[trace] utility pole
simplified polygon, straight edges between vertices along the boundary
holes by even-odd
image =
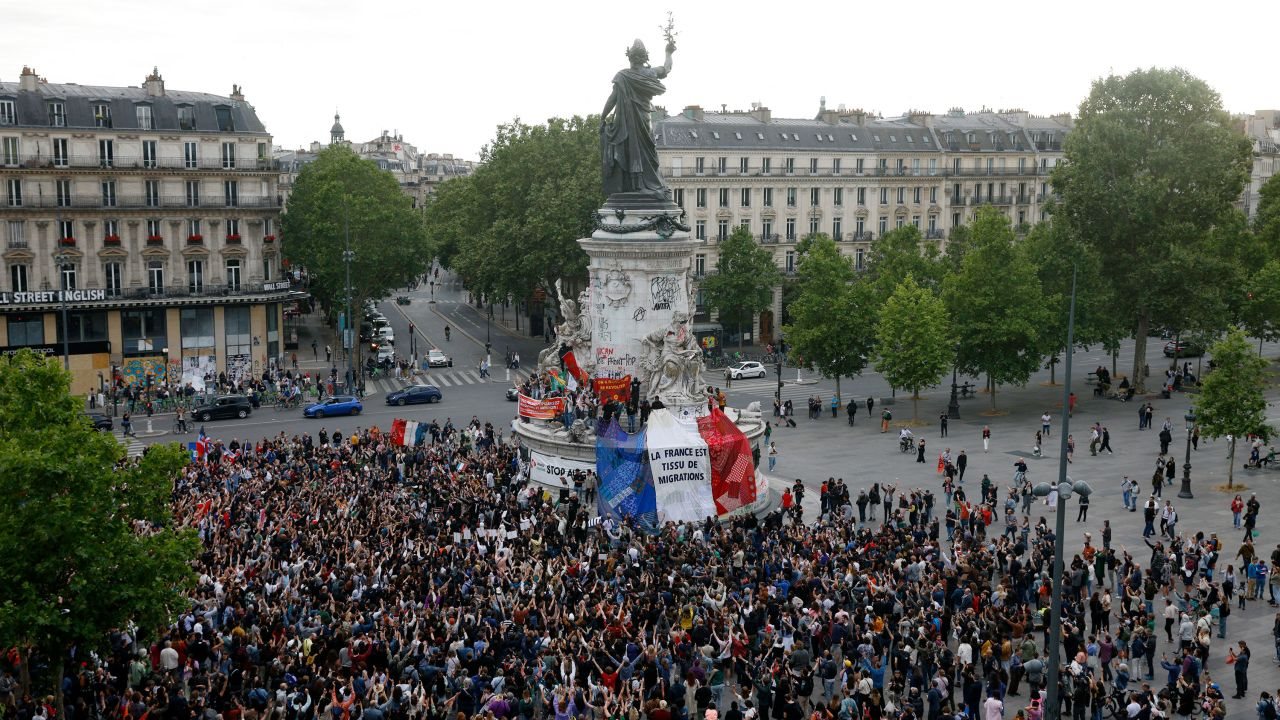
[[[1070,414],[1068,410],[1071,390],[1072,352],[1074,345],[1074,316],[1076,296],[1076,269],[1073,265],[1072,287],[1069,307],[1068,328],[1064,373],[1062,426],[1060,433],[1060,449],[1058,485],[1060,489],[1056,508],[1054,554],[1052,576],[1052,590],[1048,655],[1047,692],[1045,714],[1046,720],[1058,720],[1061,716],[1060,684],[1062,617],[1062,592],[1064,556],[1063,549],[1066,512],[1064,490],[1070,488],[1067,472],[1068,445]]]
[[[349,345],[347,352],[348,358],[347,381],[347,392],[354,394],[353,384],[355,379],[354,358],[355,345],[358,337],[356,324],[353,317],[351,304],[352,296],[350,266],[354,253],[350,248],[349,212],[344,204],[344,222],[345,248],[343,255],[345,266],[345,285],[347,326],[344,330],[343,345]]]

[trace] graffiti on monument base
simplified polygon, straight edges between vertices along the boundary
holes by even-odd
[[[679,292],[679,282],[677,276],[664,275],[653,277],[650,281],[651,310],[670,310]]]
[[[599,378],[620,378],[630,374],[640,359],[637,356],[623,352],[618,352],[616,348],[611,346],[601,346],[595,348],[595,376]]]

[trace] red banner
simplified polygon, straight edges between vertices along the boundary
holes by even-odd
[[[559,397],[537,400],[520,393],[518,404],[518,412],[520,417],[539,419],[553,419],[563,412],[564,399]]]
[[[587,374],[582,370],[577,361],[573,351],[567,349],[562,352],[561,358],[565,368],[579,383],[585,384],[588,379]]]
[[[712,495],[719,515],[723,515],[756,501],[755,473],[750,445],[745,436],[723,412],[713,407],[708,415],[698,418],[699,433],[707,444],[710,458]]]
[[[405,419],[393,419],[391,431],[391,441],[394,445],[401,446],[405,444],[405,434],[407,421]]]
[[[620,378],[594,378],[593,383],[594,389],[601,403],[608,402],[611,398],[621,403],[626,403],[629,398],[631,386],[631,375]]]

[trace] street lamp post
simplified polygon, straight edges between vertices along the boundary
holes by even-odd
[[[951,391],[947,414],[949,419],[956,420],[961,419],[957,393],[958,387],[958,367],[953,363],[953,381],[951,385]]]
[[[169,348],[165,346],[162,350],[164,358],[164,382],[166,390],[168,389],[169,381],[168,375],[169,359]]]
[[[345,246],[343,257],[345,266],[346,324],[344,331],[343,343],[346,348],[348,364],[346,389],[349,393],[353,392],[353,387],[355,375],[354,362],[354,351],[357,337],[355,321],[352,314],[351,301],[352,297],[350,267],[355,254],[350,248],[349,216],[344,209],[344,224]]]
[[[782,373],[783,369],[783,363],[781,359],[777,362],[776,371],[777,377],[776,404],[779,409],[779,419],[782,420],[781,407],[782,403],[781,398],[781,394],[783,387]]]
[[[1191,469],[1190,458],[1192,430],[1194,429],[1197,418],[1193,410],[1189,410],[1184,417],[1187,434],[1186,441],[1186,452],[1183,470],[1183,474],[1181,487],[1177,497],[1188,499],[1194,498],[1191,488],[1191,480],[1190,473]]]
[[[1056,507],[1054,553],[1052,576],[1052,591],[1048,651],[1047,693],[1045,711],[1045,720],[1058,720],[1061,716],[1060,685],[1062,614],[1062,590],[1064,557],[1063,553],[1066,513],[1064,500],[1069,497],[1072,489],[1077,489],[1083,496],[1090,493],[1089,486],[1083,482],[1073,485],[1067,474],[1068,444],[1070,413],[1064,412],[1062,418],[1061,438],[1059,459],[1058,500]],[[1069,311],[1066,348],[1074,348],[1074,315],[1076,296],[1076,269],[1073,265],[1073,271]],[[1070,403],[1072,354],[1068,350],[1065,361],[1065,378],[1063,392],[1063,409],[1068,408]],[[1037,496],[1046,496],[1054,489],[1046,483],[1042,483],[1033,490]]]
[[[70,288],[67,279],[67,269],[72,263],[72,257],[64,252],[59,252],[54,259],[59,271],[61,291],[60,293],[63,343],[64,369],[69,371],[69,335],[70,331],[68,320],[67,292]]]

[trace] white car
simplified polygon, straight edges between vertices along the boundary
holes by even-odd
[[[383,345],[378,348],[376,361],[380,364],[389,361],[393,361],[395,356],[395,350],[389,345]]]
[[[767,376],[767,371],[761,363],[753,361],[748,361],[735,364],[730,366],[725,369],[725,376],[730,379],[735,380],[754,377],[759,378],[763,378]]]
[[[377,328],[376,332],[380,340],[380,345],[394,345],[395,337],[393,329],[388,325]]]
[[[430,349],[428,355],[427,359],[429,368],[446,367],[453,367],[452,360],[446,356],[443,352],[437,349]]]

